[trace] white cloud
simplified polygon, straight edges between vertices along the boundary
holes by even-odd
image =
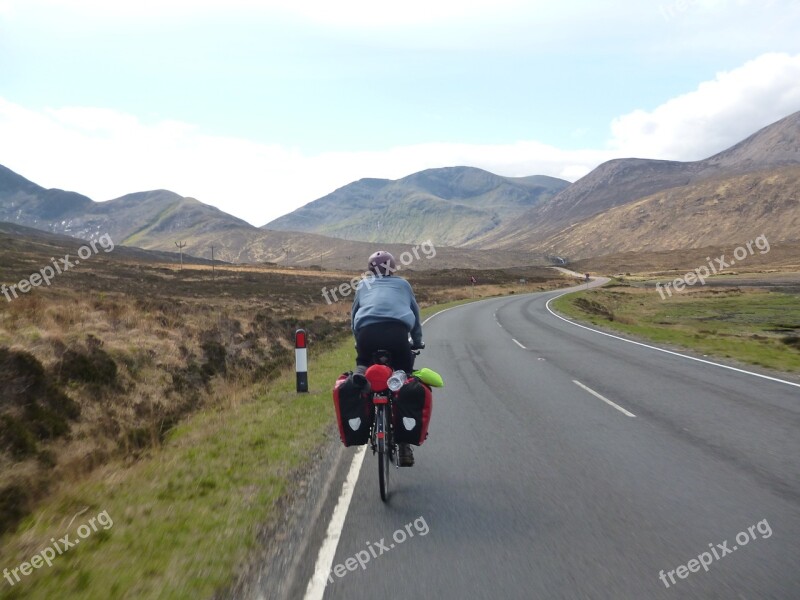
[[[544,174],[574,180],[609,158],[628,156],[687,160],[705,157],[730,146],[764,126],[800,108],[800,57],[769,53],[701,85],[694,91],[671,100],[651,111],[638,111],[616,118],[611,125],[612,137],[605,149],[564,150],[534,141],[489,145],[444,143],[414,145],[367,152],[344,152],[309,155],[293,148],[235,138],[206,135],[198,126],[172,121],[144,122],[137,117],[109,109],[80,107],[31,110],[0,98],[0,163],[41,185],[73,190],[102,201],[136,191],[165,188],[186,196],[192,196],[259,226],[354,180],[366,177],[397,178],[428,168],[461,165],[475,166],[506,176]]]
[[[650,111],[638,110],[615,119],[611,126],[613,137],[608,146],[619,155],[678,160],[693,160],[705,158],[732,145],[765,126],[800,109],[800,55],[770,53],[758,57],[731,71],[718,73],[714,80],[701,83],[696,90],[674,98]]]
[[[391,148],[383,151],[326,153],[310,156],[290,148],[238,139],[207,135],[189,124],[172,122],[143,123],[134,116],[100,108],[65,108],[34,111],[0,99],[0,163],[41,185],[73,190],[102,201],[137,191],[163,188],[207,202],[258,226],[350,182],[365,177],[398,178],[426,168],[460,165],[477,166],[508,177],[541,174],[564,177],[584,174],[610,156],[607,151],[565,151],[533,141],[502,145],[428,144]]]

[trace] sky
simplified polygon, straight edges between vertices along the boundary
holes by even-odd
[[[212,205],[259,226],[355,180],[368,177],[396,179],[427,168],[468,165],[506,176],[550,175],[574,181],[608,159],[626,157],[696,161],[723,150],[765,126],[800,109],[800,3],[795,0],[614,0],[601,3],[581,0],[405,0],[401,3],[353,0],[0,0],[0,164],[43,186],[77,191],[99,202],[149,189],[167,189]]]

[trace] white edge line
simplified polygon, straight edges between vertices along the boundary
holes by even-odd
[[[577,323],[554,312],[550,307],[550,302],[559,298],[567,294],[562,294],[547,301],[546,306],[547,310],[554,316],[570,324],[605,336],[661,352],[702,363],[772,381],[800,388],[800,384],[730,366],[686,355],[676,352],[643,343],[632,340],[588,327],[584,325]]]
[[[353,458],[338,501],[333,513],[323,542],[320,549],[315,566],[314,573],[308,584],[304,600],[322,600],[327,582],[343,528],[345,520],[366,452],[367,445],[363,445],[358,451]]]
[[[573,384],[574,383],[589,393],[603,401],[624,414],[629,417],[634,417],[637,416],[628,411],[605,397],[577,380],[573,380]]]
[[[526,347],[517,340],[515,338],[511,338],[513,342],[517,344],[518,346],[524,350],[526,350]]]
[[[464,303],[444,309],[435,313],[427,318],[423,321],[422,321],[421,325],[425,325],[429,321],[435,317],[439,315],[454,309],[459,308],[468,304],[473,304],[471,303]]]

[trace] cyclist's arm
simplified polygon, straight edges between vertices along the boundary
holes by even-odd
[[[415,323],[410,333],[412,341],[413,347],[420,347],[422,343],[422,328],[419,307],[412,289],[411,294],[411,301],[410,306],[415,318]]]
[[[354,337],[355,335],[355,317],[358,309],[360,305],[359,300],[359,290],[357,287],[355,293],[351,310],[351,329],[353,332]]]

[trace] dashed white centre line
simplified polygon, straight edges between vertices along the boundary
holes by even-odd
[[[635,415],[605,397],[577,380],[573,380],[573,384],[574,383],[586,391],[629,417],[635,417]]]
[[[512,337],[512,341],[518,345],[521,348],[525,350],[527,349],[526,347],[517,340],[513,338]]]

